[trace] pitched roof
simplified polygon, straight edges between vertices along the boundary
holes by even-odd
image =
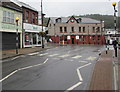
[[[101,22],[99,21],[94,19],[83,17],[75,17],[76,20],[81,19],[81,22],[79,20],[78,23],[99,23]],[[67,23],[67,21],[71,18],[69,17],[50,17],[51,21],[54,23],[56,23],[56,19],[61,18],[61,23]]]
[[[30,6],[30,5],[23,2],[21,2],[17,0],[4,0],[6,1],[2,0],[0,1],[5,2],[12,2],[16,4],[21,7],[22,7],[22,6],[32,10],[37,11],[36,9]]]

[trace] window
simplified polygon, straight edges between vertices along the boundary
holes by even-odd
[[[64,27],[64,32],[67,32],[67,27]]]
[[[100,36],[98,36],[98,40],[100,40]]]
[[[79,31],[81,34],[81,27],[79,27]]]
[[[93,27],[93,33],[95,33],[95,27]]]
[[[64,36],[64,41],[67,41],[67,36]]]
[[[60,33],[64,32],[62,31],[62,27],[60,27]]]
[[[26,11],[26,16],[25,20],[26,18],[25,22],[28,22],[29,18],[29,11]]]
[[[97,30],[97,32],[100,32],[100,27],[98,27]]]
[[[32,23],[35,24],[35,14],[33,12],[32,17]]]
[[[61,23],[61,18],[57,18],[59,19],[56,19],[56,23]]]
[[[83,33],[85,33],[85,27],[83,27]]]
[[[79,36],[79,40],[82,41],[82,36]]]
[[[71,27],[72,32],[74,32],[74,27]]]
[[[14,24],[14,13],[6,11],[3,11],[3,22],[8,23]]]

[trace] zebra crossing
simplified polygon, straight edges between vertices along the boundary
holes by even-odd
[[[79,59],[83,56],[79,55],[76,55],[71,57],[71,55],[70,54],[66,54],[62,55],[56,53],[50,54],[52,53],[43,53],[41,54],[37,52],[35,53],[31,53],[27,55],[33,56],[31,55],[44,56],[52,57],[59,58],[64,58],[69,57],[73,59]],[[93,56],[90,56],[85,59],[86,60],[95,60],[97,58]]]

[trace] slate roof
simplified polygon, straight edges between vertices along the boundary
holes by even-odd
[[[94,19],[83,17],[75,17],[76,20],[80,18],[81,18],[81,22],[78,21],[78,23],[100,23],[100,21]],[[71,18],[69,17],[50,17],[50,20],[54,23],[56,23],[56,19],[61,18],[61,23],[65,23]]]
[[[30,6],[30,5],[23,2],[21,2],[17,0],[0,0],[3,2],[12,2],[18,5],[18,6],[22,7],[22,6],[32,10],[34,11],[38,11],[36,9]]]

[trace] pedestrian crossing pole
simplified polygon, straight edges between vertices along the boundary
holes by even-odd
[[[17,16],[16,21],[16,54],[18,54],[18,24],[19,18]]]
[[[114,8],[114,22],[115,34],[115,41],[113,42],[114,44],[113,43],[115,52],[115,57],[117,57],[117,42],[116,39],[117,41],[116,36],[117,29],[116,31],[117,27],[117,23],[115,22],[117,22],[116,18],[117,20],[116,13],[117,11],[115,7],[116,6],[116,2],[113,2],[112,4]]]

